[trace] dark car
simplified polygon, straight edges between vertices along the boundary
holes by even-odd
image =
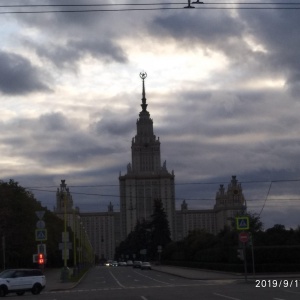
[[[117,267],[118,266],[118,262],[117,261],[113,261],[112,263],[112,267]]]
[[[133,266],[133,261],[132,260],[128,260],[126,264],[128,266]]]
[[[141,270],[151,270],[152,268],[150,263],[148,262],[142,262],[141,266]]]
[[[133,264],[133,268],[141,268],[142,262],[140,261],[134,261]]]

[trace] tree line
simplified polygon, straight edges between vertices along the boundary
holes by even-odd
[[[0,237],[2,242],[0,252],[0,269],[8,268],[27,267],[34,267],[33,255],[37,253],[37,245],[42,242],[35,241],[35,231],[38,218],[35,211],[45,211],[43,219],[46,225],[47,233],[46,249],[47,255],[47,266],[52,267],[57,267],[62,265],[62,254],[57,245],[61,242],[61,235],[64,229],[63,221],[53,213],[42,206],[40,202],[36,200],[33,194],[22,187],[18,183],[13,180],[9,180],[8,182],[0,181]],[[71,230],[69,229],[70,235]]]
[[[239,257],[238,252],[243,246],[239,239],[239,232],[233,226],[224,228],[219,234],[215,235],[209,233],[203,230],[196,230],[192,231],[183,240],[169,243],[163,252],[163,259],[165,263],[169,264],[210,269],[239,272],[243,272],[243,262]],[[276,224],[271,228],[264,230],[263,224],[257,214],[243,214],[248,216],[250,221],[250,227],[249,232],[251,239],[245,244],[246,252],[246,259],[249,272],[300,271],[300,227],[293,229],[286,229],[284,225]],[[253,268],[253,257],[255,263]]]
[[[171,241],[169,227],[166,214],[165,214],[161,200],[158,199],[154,201],[154,211],[150,221],[146,221],[138,222],[133,230],[123,242],[116,249],[116,260],[129,259],[158,261],[165,264],[227,271],[240,272],[244,271],[243,261],[240,257],[239,250],[243,248],[243,244],[239,239],[239,231],[235,229],[235,218],[232,218],[232,227],[226,227],[216,235],[214,235],[204,230],[193,230],[183,239],[179,241]],[[249,218],[249,228],[248,232],[250,237],[249,241],[245,244],[246,260],[249,272],[300,271],[300,226],[295,229],[286,229],[284,225],[276,224],[271,228],[265,230],[262,222],[258,214],[242,213]],[[162,247],[162,253],[160,254],[158,247]]]

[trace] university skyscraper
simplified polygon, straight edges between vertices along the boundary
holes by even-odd
[[[153,213],[154,200],[160,199],[168,219],[172,240],[177,241],[185,238],[192,230],[204,230],[213,234],[219,233],[225,226],[232,227],[232,219],[246,210],[246,202],[241,185],[236,178],[236,176],[232,176],[227,188],[221,183],[215,197],[215,206],[211,209],[189,209],[187,201],[183,201],[180,209],[176,210],[175,203],[175,178],[174,171],[169,172],[165,161],[161,164],[160,140],[154,133],[153,122],[147,109],[148,105],[146,98],[145,81],[147,74],[141,72],[142,86],[142,98],[141,109],[136,124],[136,135],[132,138],[131,147],[131,161],[127,166],[127,173],[119,176],[120,202],[120,211],[114,211],[112,203],[107,198],[108,208],[107,212],[92,212],[80,213],[79,208],[74,209],[72,196],[63,179],[57,194],[55,211],[62,219],[66,211],[68,225],[73,228],[77,235],[81,232],[85,232],[96,256],[101,259],[113,259],[116,247],[123,241],[134,228],[138,221],[150,220]]]
[[[133,229],[138,221],[149,220],[153,212],[154,199],[160,199],[168,218],[171,233],[173,240],[175,237],[175,199],[174,180],[175,176],[173,170],[171,174],[167,169],[165,162],[161,165],[160,140],[154,135],[153,122],[147,109],[145,86],[146,73],[141,73],[140,76],[142,80],[142,109],[136,124],[137,128],[137,132],[135,136],[132,140],[131,148],[132,158],[132,162],[127,165],[127,173],[119,176],[120,194],[120,212],[121,234],[121,240],[124,240]]]

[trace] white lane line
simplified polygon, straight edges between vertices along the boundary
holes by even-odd
[[[142,274],[139,272],[133,271],[138,274],[139,274],[139,275],[147,278],[157,282],[165,284],[170,285],[170,283],[161,281],[153,278],[149,276],[147,276],[143,274]]]
[[[119,282],[117,278],[113,275],[111,271],[109,271],[109,272],[114,279],[120,287],[125,288],[127,288]]]
[[[284,300],[286,299],[278,298],[272,298],[275,300]]]
[[[140,297],[144,300],[148,300],[146,297],[142,296]]]
[[[242,299],[235,298],[228,296],[216,293],[213,293],[214,295],[222,297],[227,299],[236,300],[240,300]]]
[[[286,290],[284,290],[284,292],[296,294],[299,294],[299,292],[292,291]]]

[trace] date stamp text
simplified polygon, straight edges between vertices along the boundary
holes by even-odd
[[[299,287],[300,285],[300,280],[298,279],[256,279],[255,282],[255,287],[260,288],[279,288],[281,287],[286,288]]]

